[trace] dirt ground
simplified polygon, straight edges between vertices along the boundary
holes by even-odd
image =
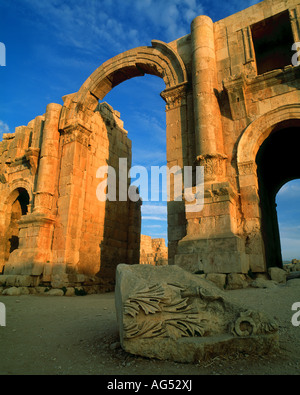
[[[120,349],[114,302],[114,293],[67,297],[38,295],[0,296],[0,301],[6,305],[6,326],[0,327],[0,375],[151,375],[255,375],[298,375],[300,371],[300,326],[293,326],[291,320],[294,313],[291,308],[295,302],[300,302],[300,279],[288,280],[287,285],[278,285],[274,288],[268,289],[249,288],[229,291],[234,299],[251,308],[259,309],[277,318],[279,323],[280,349],[276,355],[250,357],[237,355],[219,357],[212,360],[195,364],[183,364],[165,361],[153,360],[128,354]]]

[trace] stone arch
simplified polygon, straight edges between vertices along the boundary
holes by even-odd
[[[152,41],[152,47],[140,47],[129,50],[103,63],[84,83],[78,92],[64,97],[64,105],[60,115],[59,128],[62,139],[62,149],[63,153],[61,167],[68,166],[71,174],[76,173],[77,184],[84,185],[85,181],[81,169],[83,165],[75,154],[75,150],[79,150],[86,158],[90,157],[89,147],[91,138],[95,129],[94,116],[99,103],[111,89],[128,79],[146,74],[156,75],[164,80],[167,88],[160,94],[166,103],[167,166],[171,167],[175,165],[182,167],[188,164],[192,155],[192,149],[187,149],[191,144],[188,140],[193,132],[191,121],[188,125],[187,101],[192,99],[192,93],[189,89],[187,72],[183,61],[179,55],[171,46],[160,41]],[[79,261],[81,240],[81,225],[84,213],[80,213],[77,218],[78,224],[68,221],[61,222],[61,228],[66,235],[64,251],[59,259],[71,266],[77,266]],[[186,233],[186,225],[178,220],[178,224],[173,224],[172,236],[174,240],[169,241],[169,248],[172,243],[176,244]],[[66,209],[70,213],[78,210],[72,200]],[[68,190],[64,188],[59,193],[61,199],[67,198]],[[176,214],[180,211],[184,216],[184,204],[177,209]],[[84,197],[78,193],[78,201],[84,204]],[[57,235],[59,230],[55,229],[54,239],[61,239]],[[79,246],[77,251],[69,246],[74,245]],[[70,234],[77,235],[71,239]],[[65,179],[58,184],[62,185]]]
[[[139,47],[122,53],[107,61],[97,68],[91,76],[83,84],[77,94],[77,108],[82,106],[94,109],[97,105],[99,98],[101,101],[111,89],[127,79],[146,74],[151,74],[163,78],[167,89],[174,87],[182,83],[187,82],[187,73],[183,61],[175,51],[167,44],[153,39],[151,47]]]
[[[32,202],[32,198],[33,194],[31,184],[25,180],[21,179],[13,180],[8,191],[7,192],[6,197],[4,201],[4,206],[8,205],[14,200],[16,195],[18,195],[18,189],[24,189],[28,193],[29,199],[29,204],[33,203]]]
[[[5,219],[5,221],[1,225],[5,227],[7,219],[7,215],[6,215],[11,209],[12,204],[13,204],[18,197],[20,193],[20,190],[25,190],[28,195],[29,200],[28,205],[28,212],[30,212],[33,201],[33,193],[31,184],[25,180],[21,179],[17,179],[17,180],[12,181],[8,189],[5,197],[2,202],[0,206],[0,212],[6,213],[1,217]]]
[[[237,153],[238,174],[242,209],[244,221],[244,231],[247,237],[249,251],[255,251],[253,259],[259,259],[260,254],[265,261],[260,263],[260,267],[281,266],[282,262],[279,231],[275,199],[278,191],[284,184],[294,178],[299,178],[299,174],[293,170],[293,166],[285,156],[288,145],[295,146],[295,142],[289,141],[289,136],[298,140],[300,124],[300,103],[296,103],[280,107],[263,115],[251,123],[244,132],[239,142]]]
[[[240,167],[248,165],[252,162],[255,162],[256,155],[261,145],[271,133],[277,125],[284,123],[292,122],[295,120],[300,120],[300,103],[295,103],[279,107],[263,115],[255,120],[245,129],[239,142],[237,152],[237,161],[239,169]]]
[[[2,215],[1,216],[2,220],[1,227],[0,256],[0,272],[3,268],[8,259],[11,252],[18,248],[19,244],[19,226],[18,222],[22,216],[27,214],[30,209],[32,194],[28,183],[23,180],[17,180],[12,182],[3,205]]]

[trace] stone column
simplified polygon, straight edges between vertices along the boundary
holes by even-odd
[[[57,204],[58,208],[58,212],[57,217],[58,223],[55,229],[53,243],[53,261],[54,259],[53,275],[63,277],[67,271],[74,271],[79,262],[79,253],[82,234],[82,228],[84,201],[86,192],[86,170],[88,158],[88,146],[90,131],[78,123],[66,127],[62,132],[62,139],[61,143],[62,147],[62,154],[61,169],[59,177],[59,195]]]
[[[199,16],[193,20],[191,27],[193,101],[194,113],[195,145],[195,165],[204,167],[204,204],[201,211],[190,211],[185,213],[186,225],[186,236],[177,242],[177,253],[174,258],[175,264],[195,273],[229,273],[233,272],[246,273],[249,267],[249,260],[245,253],[245,241],[237,235],[239,214],[238,208],[239,200],[239,195],[226,176],[226,156],[224,152],[221,114],[218,99],[217,69],[214,40],[214,28],[212,20],[206,16]]]
[[[183,168],[188,162],[188,152],[189,154],[188,143],[187,116],[187,84],[185,83],[174,87],[167,89],[161,93],[162,98],[166,101],[166,114],[167,158],[167,167],[170,169],[178,166],[181,170],[183,175]],[[186,234],[185,207],[185,203],[182,199],[182,192],[180,196],[174,196],[174,177],[171,172],[170,180],[168,180],[170,193],[168,204],[168,256],[169,264],[173,264],[177,248],[178,241],[182,239]]]
[[[244,162],[238,164],[238,173],[240,189],[240,196],[241,208],[243,215],[243,230],[246,236],[247,234],[246,250],[249,260],[249,266],[253,272],[266,272],[266,266],[265,249],[261,226],[261,207],[258,189],[259,191],[257,172],[257,166],[255,162]]]
[[[35,193],[35,199],[33,213],[42,213],[46,215],[52,214],[53,204],[53,198],[56,192],[57,180],[57,175],[59,159],[59,142],[60,134],[58,128],[59,119],[62,106],[58,104],[52,103],[47,106],[47,107],[43,132],[42,144],[41,148],[38,174],[37,181],[37,185]]]
[[[225,167],[223,149],[223,142],[221,116],[217,96],[217,75],[215,51],[213,23],[209,17],[205,16],[198,16],[193,21],[191,25],[192,61],[192,76],[194,107],[195,129],[195,147],[197,163],[205,167],[206,179],[208,181],[218,179],[224,175]]]

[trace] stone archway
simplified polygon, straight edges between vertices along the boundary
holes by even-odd
[[[87,80],[83,84],[73,99],[73,105],[68,106],[69,113],[67,117],[72,119],[73,114],[69,111],[75,107],[75,111],[79,114],[82,110],[90,109],[94,110],[98,103],[98,99],[102,100],[111,89],[124,81],[128,79],[146,74],[151,74],[162,78],[166,85],[165,97],[170,96],[175,97],[168,90],[178,88],[187,83],[187,73],[183,61],[175,51],[167,44],[153,39],[151,47],[140,47],[129,50],[107,61],[97,68]]]
[[[61,136],[61,169],[69,168],[68,175],[61,172],[59,186],[63,185],[68,177],[76,179],[76,187],[71,187],[72,191],[67,188],[61,187],[59,194],[58,213],[60,226],[55,229],[53,248],[59,248],[56,258],[61,266],[65,265],[75,268],[81,267],[81,260],[94,261],[88,264],[90,268],[96,265],[99,253],[99,246],[94,247],[95,253],[82,251],[87,247],[82,245],[82,227],[87,221],[85,217],[85,208],[86,194],[82,192],[87,190],[87,180],[96,177],[87,175],[86,170],[90,165],[91,151],[91,140],[97,131],[97,122],[95,113],[99,107],[99,103],[111,89],[126,80],[146,74],[156,75],[164,80],[167,88],[160,94],[166,103],[167,163],[168,167],[190,165],[194,160],[194,155],[188,155],[187,151],[189,134],[188,129],[192,130],[192,124],[188,125],[187,101],[192,99],[192,93],[189,89],[187,73],[182,59],[169,45],[159,41],[152,41],[152,47],[140,47],[125,52],[109,60],[99,67],[85,82],[77,93],[64,97],[64,105],[60,115],[59,128]],[[168,216],[177,217],[177,221],[169,221],[169,259],[172,261],[177,243],[185,234],[185,223],[180,218],[179,212],[184,213],[184,203],[179,205],[171,200],[168,210]],[[189,116],[192,123],[193,116],[192,105],[190,105],[191,112]],[[115,259],[116,263],[120,259],[116,255]],[[64,207],[59,203],[64,200]],[[107,164],[110,159],[107,155]],[[99,225],[104,227],[104,222]]]
[[[4,204],[5,211],[3,213],[2,235],[0,245],[0,254],[1,258],[0,265],[0,270],[3,270],[10,257],[11,253],[19,248],[19,241],[20,223],[21,217],[27,215],[30,203],[30,196],[27,190],[24,186],[27,187],[26,183],[22,182],[18,183],[18,187],[11,191]]]
[[[265,271],[266,267],[282,265],[281,251],[275,200],[276,194],[285,183],[300,176],[300,170],[295,161],[297,144],[295,140],[299,141],[300,113],[300,104],[282,106],[258,118],[247,127],[239,141],[237,155],[241,201],[244,223],[244,232],[246,236],[246,245],[250,260],[250,266],[258,271]]]

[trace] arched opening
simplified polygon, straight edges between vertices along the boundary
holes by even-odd
[[[163,180],[164,175],[160,173],[159,177],[154,170],[163,170],[163,167],[167,165],[166,148],[166,124],[165,103],[159,94],[165,89],[165,84],[163,80],[154,76],[146,74],[143,78],[133,78],[124,82],[113,89],[105,96],[105,100],[116,110],[120,112],[124,127],[128,132],[128,137],[132,142],[132,160],[131,167],[135,170],[135,174],[132,178],[132,184],[138,186],[142,200],[141,235],[149,237],[141,238],[141,244],[145,243],[145,254],[149,254],[149,260],[152,251],[154,253],[149,236],[153,239],[164,239],[167,247],[167,208],[166,193],[162,190],[166,180]],[[165,251],[165,260],[167,260],[167,253],[162,245],[158,247],[157,255],[162,256]],[[157,240],[153,243],[163,243],[163,240]],[[138,168],[142,168],[145,172],[140,173]],[[147,179],[142,175],[147,174]],[[164,260],[156,258],[161,262]]]
[[[289,182],[284,185],[277,194],[276,199],[278,218],[283,264],[289,263],[294,259],[300,259],[300,207],[299,203],[300,199],[300,178]]]
[[[299,120],[291,120],[286,122],[281,123],[274,127],[268,138],[263,142],[257,154],[256,158],[258,181],[261,216],[261,229],[264,242],[267,267],[275,266],[282,267],[283,262],[276,204],[276,195],[283,185],[290,181],[300,177],[299,153],[300,131]]]
[[[187,83],[187,74],[184,63],[178,54],[166,43],[156,40],[152,40],[152,47],[140,47],[129,50],[103,63],[85,82],[77,93],[75,103],[75,111],[79,113],[83,110],[87,108],[94,110],[98,103],[98,99],[102,100],[114,87],[131,78],[148,74],[157,76],[163,79],[167,90],[176,88]],[[71,121],[74,114],[70,111]]]
[[[126,131],[121,129],[116,111],[122,112],[122,119],[125,113],[117,103],[116,107],[108,96],[109,92],[126,81],[147,74],[158,77],[164,82],[164,89],[161,95],[166,104],[157,96],[161,103],[161,109],[166,111],[165,119],[167,142],[166,156],[168,168],[176,165],[181,168],[189,163],[190,150],[186,155],[188,129],[187,100],[191,100],[185,66],[180,56],[167,44],[153,40],[152,47],[139,47],[125,52],[105,62],[86,80],[77,93],[65,96],[59,124],[60,131],[71,144],[65,144],[63,159],[68,157],[68,151],[72,156],[72,169],[78,177],[78,185],[87,185],[81,167],[90,160],[90,154],[98,160],[90,162],[89,170],[91,174],[90,180],[94,183],[97,191],[99,186],[99,171],[92,166],[97,162],[102,170],[107,164],[114,169],[117,176],[122,165],[118,160],[124,155],[129,158],[130,144]],[[136,205],[123,198],[108,205],[108,198],[97,205],[99,221],[90,211],[89,198],[95,195],[83,196],[77,189],[76,196],[86,208],[75,221],[68,221],[66,215],[62,222],[66,236],[64,253],[62,258],[86,273],[96,273],[100,261],[100,269],[103,278],[114,279],[116,266],[119,262],[136,261],[138,248],[137,234],[133,222],[140,215]],[[172,202],[172,195],[168,204],[168,258],[174,260],[178,241],[185,235],[186,227],[182,219],[185,207],[184,202]],[[113,120],[106,112],[104,119],[108,118],[99,134],[96,122],[102,123],[97,112],[106,111],[103,100],[115,107],[115,111],[111,111]],[[82,160],[72,153],[78,147],[86,154],[87,160]],[[78,200],[73,199],[68,206],[69,212],[78,210]],[[68,197],[69,191],[65,188],[60,193],[60,198]],[[97,139],[104,138],[103,142],[94,141],[91,132],[97,134]],[[116,181],[113,189],[117,190],[120,185],[117,178],[113,177]],[[172,214],[172,230],[170,238],[170,218]],[[91,232],[95,241],[91,244],[91,236]],[[111,131],[115,128],[116,132],[113,137]],[[127,235],[134,235],[129,241]],[[176,203],[170,209],[170,203]],[[170,246],[172,242],[172,247],[170,256]],[[126,129],[130,130],[126,123]]]
[[[8,225],[6,229],[6,234],[5,241],[6,239],[5,248],[5,262],[7,262],[11,253],[19,247],[19,222],[20,218],[28,213],[28,207],[30,199],[27,191],[23,188],[17,188],[13,193],[13,200],[11,204],[11,209],[8,213],[7,223]]]

